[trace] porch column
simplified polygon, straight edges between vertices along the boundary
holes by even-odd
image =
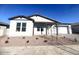
[[[47,23],[46,25],[46,36],[47,34]]]
[[[56,35],[58,35],[58,27],[56,22]]]
[[[34,35],[34,24],[33,26],[33,37]]]

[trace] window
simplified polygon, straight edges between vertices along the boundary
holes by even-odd
[[[40,31],[40,27],[37,27],[37,31]]]
[[[21,23],[17,23],[16,27],[16,31],[20,31],[21,27]]]
[[[22,31],[26,31],[26,23],[22,23]]]
[[[38,26],[37,31],[43,31],[45,30],[41,27],[39,27]]]
[[[43,28],[41,28],[41,31],[43,31]]]
[[[26,23],[17,23],[16,27],[16,31],[20,32],[21,31],[26,31]]]

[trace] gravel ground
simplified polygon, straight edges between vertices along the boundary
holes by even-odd
[[[17,38],[13,37],[8,38],[10,37],[4,37],[0,38],[0,55],[79,55],[79,42],[76,42],[70,38],[62,36],[58,36],[57,38],[54,36],[35,36],[31,37],[15,37]]]
[[[0,38],[0,46],[3,46],[1,47],[6,46],[48,46],[57,45],[61,45],[58,43],[61,43],[65,45],[71,45],[77,43],[73,40],[71,40],[65,37],[57,37],[57,38],[53,36],[35,36],[31,37],[9,37],[11,38],[7,37],[4,37]]]
[[[73,34],[69,35],[68,34],[64,35],[61,35],[71,39],[72,40],[77,39],[78,42],[79,40],[79,34]]]

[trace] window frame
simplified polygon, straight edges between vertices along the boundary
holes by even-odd
[[[17,22],[16,27],[16,31],[19,32],[21,31],[21,23],[19,22]],[[17,25],[20,24],[19,26]]]
[[[26,23],[24,22],[22,22],[22,28],[22,32],[25,32],[26,31]],[[24,23],[25,25],[23,26]]]
[[[37,31],[40,31],[40,27],[37,27]]]
[[[44,31],[44,28],[42,27],[37,27],[37,31]]]
[[[45,28],[41,27],[41,31],[44,31],[44,29]]]
[[[27,23],[25,22],[17,22],[16,25],[16,32],[25,32],[26,30]],[[24,24],[26,25],[23,25]]]

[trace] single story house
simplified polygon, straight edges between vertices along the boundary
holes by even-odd
[[[19,36],[27,36],[40,35],[53,35],[66,34],[72,34],[71,25],[66,23],[62,23],[57,21],[44,16],[36,14],[30,16],[26,16],[20,15],[21,16],[16,16],[9,18],[10,22],[10,27],[8,32],[8,36],[14,36],[12,37]]]
[[[8,24],[1,22],[0,23],[0,37],[5,36],[7,32],[7,28],[10,26]]]

